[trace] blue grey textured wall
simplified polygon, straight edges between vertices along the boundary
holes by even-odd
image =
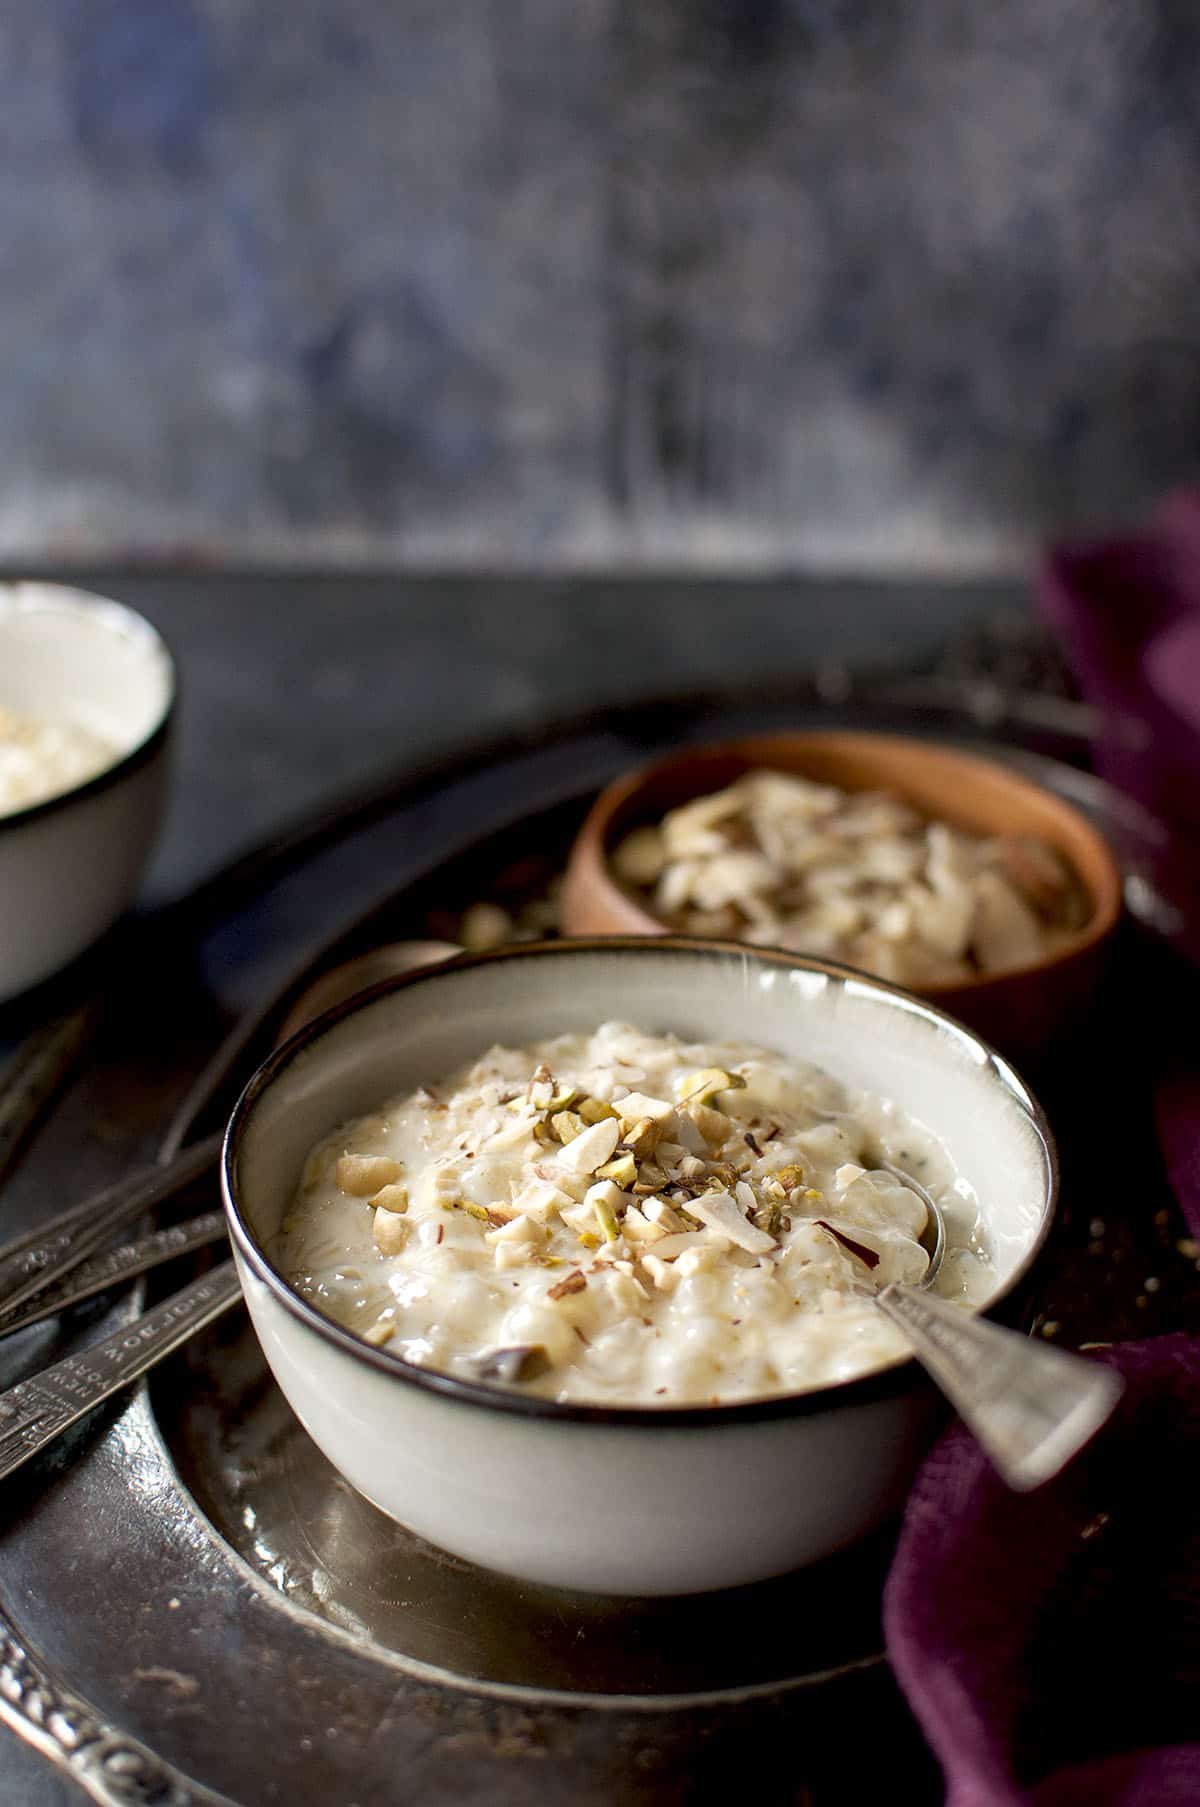
[[[0,21],[0,459],[0,554],[5,560],[149,557],[460,566],[682,565],[953,571],[1010,569],[1047,529],[1122,514],[1200,461],[1200,7],[1192,0],[464,0],[7,0]]]

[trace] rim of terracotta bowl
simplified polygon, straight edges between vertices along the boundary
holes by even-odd
[[[249,1268],[293,1319],[353,1360],[406,1385],[467,1406],[552,1422],[617,1426],[648,1430],[778,1421],[893,1397],[909,1389],[919,1368],[914,1355],[900,1355],[862,1375],[803,1391],[726,1402],[671,1406],[564,1402],[497,1387],[411,1364],[385,1347],[369,1345],[302,1298],[268,1257],[242,1212],[238,1168],[240,1144],[257,1102],[284,1070],[341,1022],[392,993],[442,983],[454,973],[497,964],[566,959],[599,952],[658,958],[675,950],[744,966],[748,958],[769,967],[821,973],[849,986],[876,993],[984,1056],[980,1063],[1020,1107],[1040,1139],[1045,1161],[1046,1185],[1040,1224],[1019,1262],[980,1315],[991,1316],[1024,1280],[1044,1245],[1057,1212],[1060,1184],[1058,1153],[1052,1131],[1036,1097],[1007,1060],[976,1033],[925,999],[849,967],[807,956],[681,936],[615,936],[523,943],[453,959],[381,982],[324,1013],[269,1055],[246,1085],[228,1121],[221,1154],[222,1195],[232,1241]]]
[[[165,680],[163,705],[154,722],[140,740],[87,780],[26,806],[0,815],[0,836],[56,813],[113,786],[150,761],[162,746],[172,726],[178,701],[179,684],[177,664],[163,636],[149,620],[125,603],[71,586],[30,581],[0,584],[0,625],[6,615],[35,614],[95,618],[157,662]]]
[[[1053,969],[1094,950],[1114,932],[1123,910],[1123,882],[1119,864],[1104,834],[1074,805],[1018,769],[956,743],[866,730],[793,730],[684,745],[610,782],[593,802],[572,845],[567,864],[566,893],[569,917],[572,885],[600,897],[625,919],[619,932],[670,935],[676,931],[616,879],[609,859],[615,833],[639,825],[638,800],[654,783],[695,762],[740,764],[744,770],[765,769],[803,776],[801,768],[778,764],[782,749],[829,751],[875,751],[884,756],[889,749],[917,750],[923,756],[975,769],[981,779],[1035,800],[1069,827],[1071,840],[1087,850],[1087,871],[1081,870],[1074,848],[1060,846],[1089,897],[1093,908],[1087,923],[1038,961],[921,989],[918,995],[952,1011],[955,1000],[976,996]],[[709,793],[704,783],[683,792],[674,807]],[[990,832],[971,827],[964,810],[956,819],[968,832]]]

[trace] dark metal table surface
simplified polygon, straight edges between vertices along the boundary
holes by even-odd
[[[788,674],[818,673],[833,694],[844,681],[840,663],[929,664],[946,641],[968,646],[975,633],[1022,659],[1022,595],[1007,588],[800,584],[417,582],[379,578],[229,579],[138,575],[94,585],[146,611],[164,633],[179,658],[184,690],[170,820],[146,888],[144,912],[149,923],[238,855],[291,827],[331,798],[452,755],[455,749],[502,735],[535,740],[549,720],[588,711],[595,729],[597,773],[605,766],[605,715],[645,696],[699,688],[786,691]],[[148,1086],[135,1102],[114,1082],[109,1122],[92,1097],[89,1126],[54,1121],[35,1145],[40,1187],[50,1176],[76,1192],[111,1175],[114,1159],[149,1154],[173,1096]],[[222,994],[210,1029],[269,989],[307,933],[311,891],[290,910],[286,887],[273,897],[270,927],[240,918],[238,948],[218,948]],[[79,1797],[51,1768],[0,1727],[0,1800],[7,1807],[53,1807]],[[553,745],[543,745],[529,776],[531,809],[550,799],[555,786]],[[434,796],[415,828],[453,847],[456,831]],[[370,873],[350,864],[336,909],[371,900]],[[451,794],[477,817],[489,778],[483,770]],[[18,1213],[35,1210],[27,1162],[8,1183]],[[486,1798],[486,1786],[465,1760],[462,1800]],[[0,1038],[31,1027],[18,1010],[0,1029]]]

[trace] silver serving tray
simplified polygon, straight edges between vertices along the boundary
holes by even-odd
[[[345,1803],[593,1803],[701,1800],[745,1786],[747,1754],[763,1801],[844,1800],[844,1753],[853,1747],[861,1787],[906,1779],[908,1799],[940,1799],[937,1774],[890,1680],[881,1651],[878,1602],[891,1544],[886,1533],[810,1571],[730,1594],[654,1603],[566,1595],[506,1582],[434,1550],[390,1523],[351,1491],[314,1449],[273,1386],[240,1312],[208,1332],[120,1408],[80,1426],[47,1460],[6,1484],[0,1533],[0,1719],[100,1803]],[[707,708],[661,723],[648,708],[632,733],[580,731],[545,748],[467,763],[433,793],[421,785],[343,815],[340,833],[322,832],[207,894],[208,912],[138,926],[103,969],[109,1004],[90,1054],[0,1197],[0,1231],[8,1234],[152,1154],[174,1113],[176,1132],[224,1108],[194,1081],[236,1014],[251,1008],[239,1069],[248,1072],[279,1008],[312,966],[368,939],[426,930],[428,909],[465,904],[523,851],[553,859],[590,790],[668,735],[674,739],[744,729],[746,717]],[[0,1346],[2,1382],[133,1316],[136,1290],[82,1307],[69,1326],[41,1325]],[[1155,831],[1075,767],[1007,750],[1119,831],[1134,875]],[[8,1122],[19,1119],[23,1085],[46,1090],[45,1046],[9,1081]],[[863,715],[842,694],[837,713],[863,726]],[[755,726],[779,721],[759,705]]]

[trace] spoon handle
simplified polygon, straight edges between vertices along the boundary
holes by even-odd
[[[240,1297],[240,1286],[232,1260],[197,1279],[127,1326],[78,1353],[73,1354],[0,1393],[0,1482],[98,1405],[181,1347],[190,1337],[211,1323]]]
[[[1109,1417],[1124,1387],[1119,1377],[1108,1367],[997,1325],[921,1289],[892,1284],[874,1295],[879,1308],[903,1330],[914,1350],[1008,1485],[1018,1491],[1029,1491],[1056,1475]]]
[[[83,1259],[61,1278],[45,1286],[24,1304],[0,1312],[0,1339],[64,1311],[85,1300],[163,1264],[222,1239],[226,1233],[226,1219],[220,1210],[205,1213]]]
[[[210,1171],[219,1159],[221,1137],[213,1136],[184,1150],[169,1163],[149,1166],[7,1244],[0,1246],[0,1312],[11,1312],[79,1264],[111,1236]]]

